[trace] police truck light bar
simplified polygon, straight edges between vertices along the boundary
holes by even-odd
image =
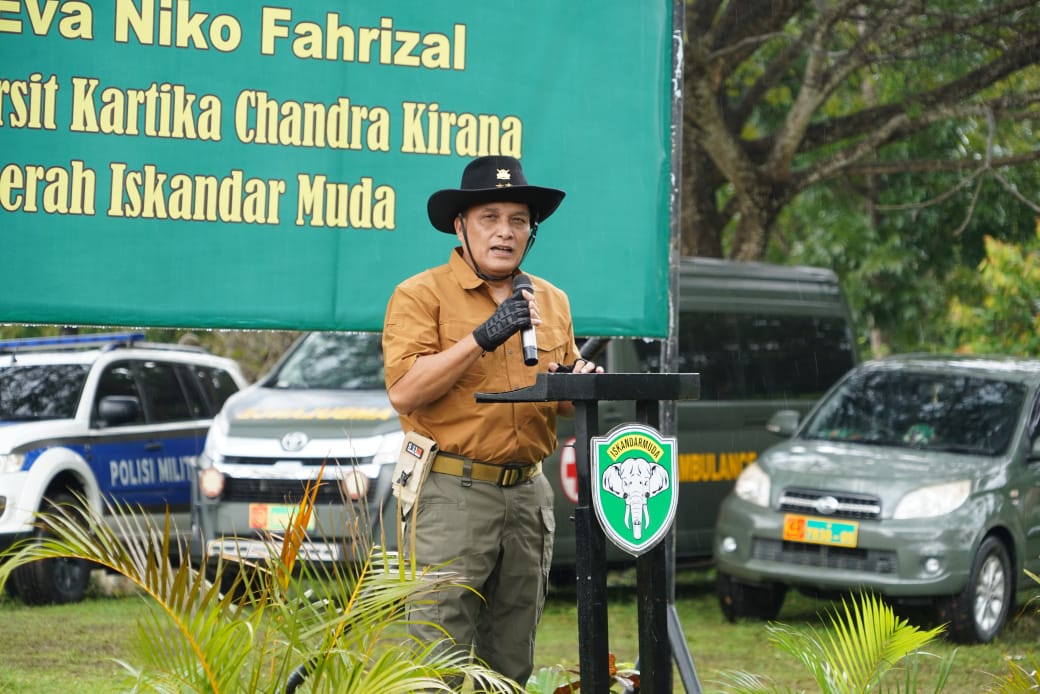
[[[51,347],[69,347],[74,346],[131,343],[143,340],[145,336],[142,332],[122,332],[120,333],[107,333],[34,337],[0,340],[0,351],[13,351],[21,349],[35,349]]]

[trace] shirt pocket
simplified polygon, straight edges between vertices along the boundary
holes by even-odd
[[[567,331],[555,326],[541,326],[536,329],[536,337],[539,354],[539,363],[544,364],[553,361],[563,364],[570,364],[571,360],[571,338]]]

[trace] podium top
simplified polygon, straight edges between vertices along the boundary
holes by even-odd
[[[700,394],[700,375],[696,373],[609,373],[598,374],[551,373],[538,373],[534,386],[498,393],[476,393],[476,401],[481,403],[508,402],[590,401],[646,401],[697,400]]]

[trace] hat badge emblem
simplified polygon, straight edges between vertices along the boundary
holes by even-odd
[[[496,169],[496,178],[499,182],[496,187],[506,187],[511,186],[511,172],[507,169]]]

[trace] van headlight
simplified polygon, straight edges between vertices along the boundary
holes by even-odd
[[[351,467],[341,472],[341,478],[340,482],[342,490],[346,497],[353,501],[357,501],[366,497],[368,493],[370,485],[369,478],[357,468]]]
[[[769,477],[757,463],[751,463],[741,473],[735,482],[734,492],[738,498],[762,507],[768,507],[769,505],[771,483]]]
[[[906,519],[934,517],[950,513],[961,505],[967,499],[971,489],[970,479],[922,487],[905,494],[897,505],[893,514],[893,519]]]
[[[214,467],[207,467],[200,472],[197,482],[202,495],[209,499],[217,499],[222,495],[225,485],[225,475]]]
[[[212,422],[206,437],[202,454],[204,458],[213,461],[219,460],[221,451],[224,448],[227,437],[227,419],[223,414],[219,414]]]
[[[395,464],[399,456],[404,437],[403,431],[399,430],[384,435],[372,460],[372,464]]]

